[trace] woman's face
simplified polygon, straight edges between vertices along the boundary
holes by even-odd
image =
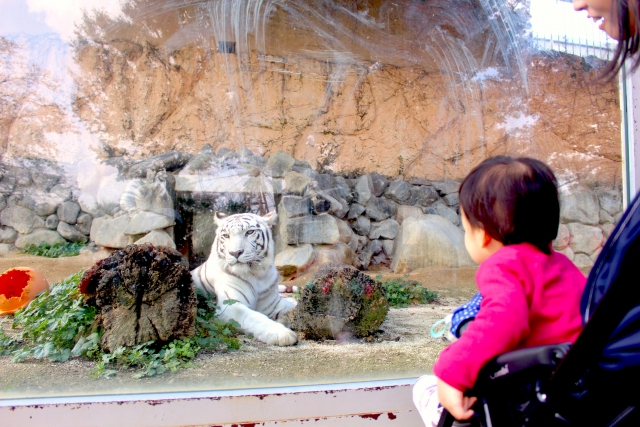
[[[616,11],[613,6],[613,0],[573,0],[573,6],[576,11],[585,10],[588,12],[588,16],[596,21],[601,20],[599,28],[607,33],[611,37],[616,40],[619,39],[618,20]]]

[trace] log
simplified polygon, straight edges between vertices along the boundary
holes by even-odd
[[[182,254],[174,249],[162,246],[156,247],[149,243],[140,245],[129,245],[124,249],[114,252],[111,256],[100,261],[84,273],[79,286],[80,291],[85,294],[85,302],[96,307],[99,310],[95,320],[105,329],[100,342],[100,347],[107,351],[112,351],[122,346],[129,347],[153,340],[161,344],[177,339],[183,339],[194,335],[197,300],[190,273]]]

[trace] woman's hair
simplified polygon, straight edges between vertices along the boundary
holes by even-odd
[[[551,242],[556,238],[559,226],[560,208],[555,176],[551,169],[541,161],[530,158],[514,158],[503,156],[498,156],[487,159],[473,169],[463,181],[459,190],[460,207],[471,226],[484,229],[491,237],[507,245],[527,242],[534,245],[544,253],[551,253]]]
[[[601,77],[608,81],[613,80],[627,59],[631,59],[631,68],[625,71],[630,73],[640,66],[640,0],[612,0],[612,14],[617,17],[619,39],[618,44],[612,59],[605,68]]]

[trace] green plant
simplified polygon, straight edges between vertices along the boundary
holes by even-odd
[[[79,255],[80,248],[81,249],[87,245],[84,243],[72,243],[74,242],[56,243],[51,245],[43,242],[39,245],[29,245],[20,252],[23,253],[52,258],[76,256]]]
[[[120,347],[111,353],[104,352],[99,345],[102,331],[95,327],[96,308],[84,304],[84,296],[77,290],[83,271],[69,277],[34,299],[27,308],[19,310],[15,315],[12,327],[21,329],[15,338],[8,336],[4,331],[0,322],[0,355],[13,355],[13,362],[20,362],[28,357],[45,358],[51,361],[64,362],[72,356],[82,356],[96,361],[96,366],[91,375],[110,377],[118,371],[114,368],[135,369],[134,378],[140,378],[156,375],[190,366],[190,361],[202,350],[234,350],[240,348],[240,342],[236,337],[239,324],[233,320],[227,323],[220,320],[216,311],[215,297],[199,294],[195,326],[196,334],[192,337],[163,344],[151,341],[132,347]],[[237,301],[229,300],[223,305],[231,305]]]
[[[411,304],[425,304],[437,299],[437,294],[422,286],[420,282],[413,280],[404,280],[410,276],[407,274],[402,278],[388,279],[381,283],[386,292],[387,297],[390,305],[395,308],[406,307]],[[379,281],[383,278],[380,274],[374,278]]]
[[[97,309],[84,305],[82,294],[78,290],[78,284],[83,272],[78,272],[38,296],[26,307],[15,313],[12,328],[22,328],[17,339],[24,344],[12,352],[14,361],[20,361],[30,356],[37,359],[46,357],[51,361],[65,362],[71,355],[71,351],[81,337],[90,333]]]

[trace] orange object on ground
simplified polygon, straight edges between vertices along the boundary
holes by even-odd
[[[40,293],[49,289],[49,283],[42,274],[28,267],[15,267],[4,272],[0,277],[0,315],[11,314],[25,306],[31,301]]]

